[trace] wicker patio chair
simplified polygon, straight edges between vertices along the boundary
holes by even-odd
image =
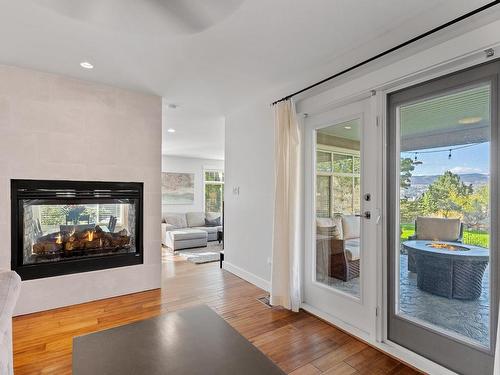
[[[432,217],[417,217],[415,224],[415,234],[408,237],[408,240],[418,240],[441,241],[462,243],[463,233],[463,223],[461,223],[460,219],[440,218]],[[408,270],[411,272],[416,272],[415,258],[411,250],[408,250]]]

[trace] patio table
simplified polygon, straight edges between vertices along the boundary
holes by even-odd
[[[421,240],[411,240],[403,242],[403,247],[408,251],[408,257],[414,258],[417,277],[417,285],[419,289],[437,295],[449,298],[467,300],[474,300],[480,297],[482,290],[482,279],[489,261],[489,249],[453,242]],[[432,246],[443,246],[441,249]]]

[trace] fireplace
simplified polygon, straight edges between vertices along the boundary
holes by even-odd
[[[138,264],[143,263],[142,233],[143,183],[68,181],[24,180],[11,180],[12,234],[12,268],[25,280]]]

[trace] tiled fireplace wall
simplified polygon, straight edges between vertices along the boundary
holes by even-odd
[[[10,179],[55,179],[101,181],[129,181],[144,182],[144,265],[131,266],[34,280],[24,281],[16,313],[21,314],[160,287],[160,231],[159,226],[161,214],[160,190],[161,154],[161,98],[159,97],[41,72],[0,65],[0,269],[10,269]]]

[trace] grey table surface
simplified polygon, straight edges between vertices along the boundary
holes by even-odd
[[[245,375],[250,374],[285,374],[282,370],[206,305],[169,313],[153,318],[75,338],[73,344],[73,375],[123,375],[132,374],[136,375],[193,374]]]

